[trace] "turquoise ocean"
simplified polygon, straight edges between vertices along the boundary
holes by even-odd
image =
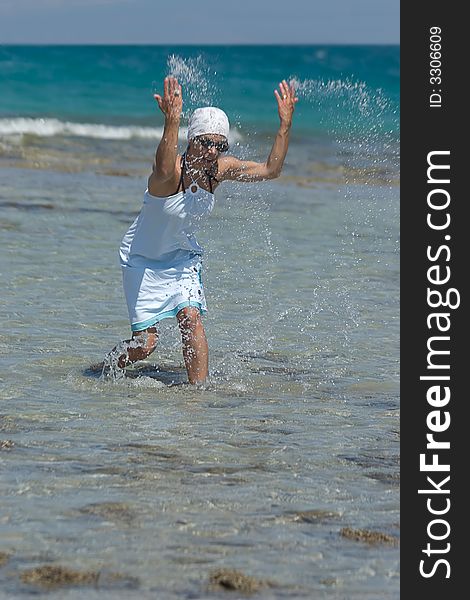
[[[399,599],[399,46],[0,46],[0,237],[1,244],[0,357],[0,598],[56,595],[61,598],[226,598],[230,592],[214,582],[221,569],[237,570],[262,582],[256,598]],[[177,76],[184,90],[180,150],[185,149],[185,129],[190,112],[198,106],[219,105],[231,119],[230,152],[241,158],[265,161],[279,125],[274,90],[282,79],[294,80],[298,96],[287,159],[280,179],[253,184],[224,183],[217,189],[214,213],[197,237],[204,248],[203,278],[209,312],[204,320],[210,348],[210,381],[200,389],[187,385],[177,328],[173,319],[162,322],[157,351],[116,380],[102,380],[88,369],[130,333],[117,253],[120,240],[139,211],[164,119],[153,98],[168,73]],[[85,586],[48,587],[31,579],[32,569],[48,565],[96,574]]]

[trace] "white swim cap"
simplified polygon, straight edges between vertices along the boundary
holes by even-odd
[[[227,116],[224,111],[216,107],[202,107],[194,110],[189,121],[188,130],[188,141],[200,135],[209,134],[216,134],[221,135],[228,139],[229,129],[229,121]]]

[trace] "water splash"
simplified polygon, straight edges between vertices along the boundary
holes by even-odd
[[[342,80],[300,80],[293,76],[291,80],[298,96],[318,111],[318,121],[325,127],[337,146],[337,154],[344,168],[346,184],[379,182],[391,185],[397,177],[399,153],[398,148],[398,108],[384,93],[382,89],[372,89],[366,83],[349,78]]]
[[[127,342],[122,342],[118,343],[116,347],[106,355],[103,362],[103,366],[100,378],[100,380],[111,380],[115,382],[125,377],[125,370],[119,366],[120,357],[124,355],[128,359],[128,349]]]
[[[372,90],[365,82],[360,81],[356,81],[352,78],[341,79],[337,80],[300,80],[294,76],[290,78],[299,98],[309,101],[312,104],[316,104],[320,107],[324,107],[325,100],[330,99],[334,100],[337,108],[341,106],[349,108],[354,107],[363,115],[367,117],[373,116],[377,116],[378,113],[382,114],[390,108],[391,104],[390,99],[386,97],[381,89]]]
[[[341,378],[347,378],[353,370],[358,345],[354,339],[357,331],[365,331],[370,325],[368,305],[372,295],[383,293],[382,266],[374,270],[369,261],[363,261],[364,251],[380,256],[384,237],[393,238],[394,228],[383,219],[398,206],[393,196],[398,172],[397,116],[392,101],[380,90],[372,90],[366,83],[349,80],[318,81],[294,79],[294,85],[300,98],[318,111],[320,123],[324,125],[332,142],[344,181],[337,194],[337,236],[331,240],[330,261],[319,271],[306,272],[312,288],[309,304],[297,304],[294,295],[291,306],[274,318],[265,309],[276,305],[276,284],[274,280],[279,254],[272,239],[269,221],[271,210],[267,200],[272,192],[263,184],[263,188],[247,194],[246,186],[234,184],[224,203],[229,210],[211,225],[212,232],[223,238],[224,229],[236,230],[240,246],[250,248],[250,253],[235,268],[224,263],[223,251],[208,253],[208,259],[215,263],[212,267],[218,274],[218,280],[210,285],[218,297],[224,298],[231,281],[241,278],[252,283],[249,294],[237,298],[230,312],[240,315],[248,334],[241,350],[231,338],[230,327],[220,332],[219,348],[226,350],[214,361],[221,375],[236,378],[242,376],[249,381],[250,376],[235,355],[241,351],[259,357],[278,351],[284,321],[287,328],[296,327],[299,346],[310,350],[298,354],[298,365],[306,364],[318,375],[317,384],[336,385]],[[247,156],[249,145],[246,141],[240,149],[241,157],[257,160],[259,157]],[[214,311],[223,310],[222,305],[213,307]]]
[[[177,78],[183,89],[183,118],[187,118],[192,111],[199,106],[217,105],[219,97],[218,87],[214,84],[214,75],[218,74],[209,66],[204,58],[200,55],[194,58],[184,58],[178,55],[172,54],[167,58],[167,68],[168,74]]]
[[[148,333],[144,332],[143,334],[130,340],[120,341],[105,357],[103,363],[103,367],[100,378],[102,380],[111,380],[114,382],[124,379],[126,370],[119,364],[123,364],[127,365],[131,363],[128,350],[146,347],[148,340]]]
[[[241,251],[238,261],[226,260],[231,253],[222,244],[209,247],[205,256],[209,266],[208,274],[217,273],[217,277],[210,282],[209,289],[213,290],[216,302],[211,301],[211,310],[214,314],[214,319],[220,323],[217,333],[218,339],[217,347],[221,349],[219,355],[213,359],[213,365],[219,373],[219,378],[229,378],[247,381],[249,376],[238,353],[258,354],[272,350],[274,335],[273,331],[274,321],[268,314],[272,303],[274,287],[274,269],[279,253],[273,234],[270,221],[272,214],[268,200],[273,193],[265,182],[248,186],[239,182],[231,182],[227,195],[219,200],[224,209],[216,213],[215,218],[208,222],[206,228],[212,238],[224,240],[227,230],[231,233]],[[239,291],[235,292],[233,284],[238,281],[243,282]],[[246,331],[240,342],[240,330]]]
[[[187,133],[187,126],[190,116],[195,109],[202,106],[218,106],[221,101],[221,76],[206,60],[202,55],[191,58],[185,58],[172,53],[167,60],[167,74],[177,78],[182,87],[183,93],[183,102],[182,121],[179,133],[180,139],[186,139]],[[233,119],[229,134],[229,142],[238,146],[243,137],[240,131],[239,121]],[[162,82],[153,81],[152,86],[153,93],[162,93]]]
[[[392,322],[381,321],[370,306],[380,302],[384,291],[384,269],[396,263],[398,251],[397,231],[398,215],[399,152],[398,135],[398,106],[379,89],[373,89],[365,83],[351,79],[322,81],[318,80],[298,80],[294,76],[292,80],[299,98],[318,111],[318,121],[327,131],[336,149],[336,157],[342,171],[343,183],[338,190],[338,218],[336,246],[331,249],[332,263],[322,272],[312,272],[313,291],[310,308],[294,307],[294,313],[281,315],[279,319],[292,318],[296,321],[300,337],[309,336],[314,350],[309,360],[320,359],[324,383],[332,385],[351,371],[351,365],[359,358],[353,354],[358,346],[354,339],[357,334],[361,335],[371,327],[393,328],[398,317]]]

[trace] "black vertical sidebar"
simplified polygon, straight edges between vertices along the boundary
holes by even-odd
[[[464,386],[464,374],[470,373],[469,354],[466,341],[470,331],[467,308],[470,249],[470,227],[466,207],[470,199],[463,182],[470,170],[465,164],[470,128],[468,124],[469,50],[470,32],[459,3],[430,0],[424,4],[401,3],[401,355],[401,598],[452,599],[466,595],[464,543],[470,528],[464,509],[469,505],[466,477],[470,438],[466,407],[470,397]]]

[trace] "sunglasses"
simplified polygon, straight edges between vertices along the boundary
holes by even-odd
[[[201,145],[207,149],[214,147],[218,152],[222,153],[228,151],[229,145],[227,140],[219,141],[215,141],[209,138],[202,136],[200,136],[195,138]]]

